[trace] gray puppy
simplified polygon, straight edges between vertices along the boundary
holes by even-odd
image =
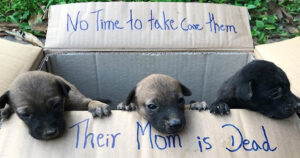
[[[22,119],[29,128],[29,132],[35,139],[44,139],[46,140],[55,138],[63,134],[65,127],[64,114],[64,110],[89,110],[93,116],[108,116],[110,113],[109,105],[104,103],[87,98],[78,91],[75,86],[65,80],[61,77],[42,71],[31,71],[22,74],[17,77],[10,86],[8,91],[0,97],[0,108],[5,108],[1,114],[2,119],[7,119],[15,111],[21,120]],[[9,104],[10,105],[5,107],[5,104]]]
[[[191,94],[190,90],[182,84],[173,78],[169,76],[161,74],[153,74],[148,76],[139,82],[135,88],[130,92],[125,102],[119,104],[117,108],[121,110],[128,110],[126,111],[135,110],[137,107],[137,112],[147,120],[149,120],[152,126],[157,130],[163,133],[175,133],[180,131],[184,128],[186,120],[184,114],[185,103],[184,96],[190,96]]]

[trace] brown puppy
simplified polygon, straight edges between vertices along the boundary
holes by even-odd
[[[185,103],[184,96],[191,96],[191,91],[182,84],[173,78],[169,76],[161,74],[153,74],[148,76],[139,82],[135,88],[131,91],[127,98],[125,102],[119,104],[117,109],[130,111],[131,110],[135,110],[135,106],[139,114],[143,116],[145,119],[149,120],[152,126],[159,131],[163,133],[175,133],[180,131],[185,127],[184,105]]]
[[[80,93],[75,86],[65,80],[61,77],[42,71],[31,71],[22,74],[17,77],[10,86],[8,91],[0,97],[0,108],[3,108],[6,103],[10,105],[5,107],[1,114],[2,119],[6,119],[10,116],[12,112],[16,112],[19,117],[25,122],[29,129],[29,133],[36,139],[50,139],[55,138],[61,135],[65,128],[65,123],[63,115],[64,110],[89,110],[93,116],[98,116],[100,117],[109,115],[110,113],[109,105],[103,103],[98,101],[91,100]]]

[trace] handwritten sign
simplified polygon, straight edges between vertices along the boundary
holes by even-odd
[[[232,110],[231,115],[222,117],[213,115],[208,112],[188,111],[186,113],[187,124],[183,132],[176,134],[163,134],[156,131],[149,122],[145,120],[135,112],[113,111],[111,117],[102,119],[94,119],[89,112],[66,112],[67,129],[63,137],[49,141],[40,141],[33,138],[29,135],[28,130],[22,121],[15,115],[3,124],[0,133],[0,157],[29,157],[33,158],[46,157],[68,158],[69,157],[119,157],[129,156],[134,158],[143,157],[201,157],[205,158],[212,157],[228,158],[233,157],[249,157],[263,158],[267,157],[278,158],[286,157],[293,158],[298,158],[300,153],[300,130],[298,127],[300,122],[296,115],[284,120],[276,120],[265,117],[261,114],[245,110]]]
[[[67,32],[80,31],[85,31],[89,30],[91,25],[93,24],[97,25],[93,27],[95,32],[97,31],[121,30],[125,29],[130,30],[142,30],[148,28],[152,31],[153,30],[165,31],[169,30],[172,31],[176,30],[185,31],[203,31],[206,24],[210,32],[214,33],[221,32],[231,32],[236,34],[238,33],[235,26],[233,25],[222,24],[218,24],[215,18],[213,13],[208,13],[208,21],[203,24],[191,24],[187,23],[187,18],[185,17],[177,22],[172,18],[166,17],[165,11],[162,11],[162,20],[152,16],[154,11],[150,10],[149,19],[135,19],[133,16],[133,12],[131,8],[130,11],[128,21],[119,22],[121,20],[109,20],[101,18],[101,12],[104,12],[104,9],[98,9],[98,10],[90,12],[90,14],[95,14],[95,19],[91,22],[83,19],[79,19],[80,15],[80,11],[79,10],[75,16],[73,15],[67,14],[66,19],[66,28]],[[147,28],[145,25],[149,25]]]
[[[248,13],[246,8],[226,5],[187,3],[100,3],[93,3],[73,4],[52,6],[50,9],[49,22],[46,43],[46,48],[51,49],[63,48],[66,49],[95,49],[99,50],[112,49],[208,49],[235,49],[239,50],[243,49],[248,50],[253,48],[252,41],[248,19]]]
[[[117,136],[122,137],[120,132],[110,133],[107,134],[103,133],[98,133],[88,132],[89,122],[89,118],[74,124],[69,128],[75,128],[76,132],[76,141],[75,149],[80,148],[78,144],[83,144],[81,148],[86,149],[88,143],[90,148],[102,148],[104,147],[112,149],[115,148],[116,144],[119,144],[117,140]],[[140,141],[144,140],[149,142],[151,145],[147,148],[162,150],[166,150],[172,148],[183,148],[182,139],[179,134],[162,135],[160,134],[153,134],[151,123],[147,122],[144,126],[137,120],[136,135],[137,150],[141,150],[141,145]],[[230,152],[236,152],[240,150],[247,151],[259,151],[259,150],[267,152],[270,151],[276,151],[277,147],[271,147],[266,131],[264,126],[261,126],[261,131],[260,135],[264,136],[264,141],[261,143],[254,139],[252,140],[245,138],[239,128],[232,124],[225,124],[220,127],[225,128],[230,128],[234,129],[234,130],[231,136],[231,144],[229,147],[225,147],[226,150]],[[202,137],[199,136],[195,136],[198,146],[199,152],[203,152],[207,150],[211,150],[214,146],[210,140],[210,136],[206,136]],[[84,130],[83,134],[79,131]],[[255,135],[259,134],[259,130]],[[120,143],[119,147],[123,147]],[[90,142],[87,141],[90,137]]]

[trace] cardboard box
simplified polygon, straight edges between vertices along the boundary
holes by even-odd
[[[46,46],[47,56],[44,58],[41,69],[62,76],[74,84],[86,95],[92,98],[101,97],[113,100],[113,106],[124,100],[131,89],[139,80],[151,73],[163,73],[173,76],[192,90],[193,95],[186,100],[204,100],[209,103],[213,101],[216,96],[216,92],[222,82],[239,69],[253,59],[253,48],[247,12],[246,8],[227,5],[188,3],[139,3],[114,2],[109,3],[86,3],[51,6]],[[28,133],[23,123],[15,116],[5,123],[0,131],[0,157],[130,157],[215,157],[226,158],[230,157],[261,158],[269,157],[276,158],[298,158],[300,154],[300,122],[296,115],[284,120],[276,120],[265,117],[258,113],[245,110],[232,110],[231,115],[222,117],[213,115],[208,112],[186,111],[187,126],[183,132],[175,135],[165,135],[158,132],[135,112],[113,111],[112,116],[104,119],[93,119],[88,112],[66,112],[67,128],[64,137],[49,141],[41,141],[33,139]],[[115,26],[114,30],[106,29],[108,19]],[[181,22],[192,29],[187,32],[180,27]],[[156,18],[159,24],[164,24],[162,28],[154,29],[155,22]],[[133,28],[130,27],[141,22],[144,26],[139,29],[138,25]],[[178,26],[175,30],[171,28],[171,19],[174,27]],[[100,25],[105,22],[106,28]]]
[[[63,137],[54,140],[46,141],[40,141],[33,138],[29,135],[28,130],[20,119],[15,115],[10,119],[3,123],[3,129],[0,130],[0,156],[7,158],[18,158],[23,157],[38,158],[42,157],[53,158],[79,158],[88,157],[92,158],[101,157],[127,157],[138,158],[143,157],[147,158],[162,157],[187,157],[191,158],[202,157],[207,158],[211,157],[226,158],[242,157],[245,158],[298,158],[300,141],[299,132],[299,120],[296,115],[284,120],[276,120],[267,118],[258,113],[245,110],[232,110],[231,115],[222,117],[213,115],[208,112],[186,111],[187,121],[185,130],[177,135],[165,135],[158,132],[140,116],[135,112],[130,112],[114,111],[112,117],[101,119],[93,119],[89,112],[67,112],[65,117],[67,122],[67,129]]]
[[[42,49],[39,47],[34,46],[30,45],[21,44],[2,39],[0,39],[0,72],[1,75],[0,80],[0,94],[2,95],[8,88],[10,84],[15,78],[18,75],[23,72],[24,72],[37,69],[43,57]]]
[[[107,51],[116,50],[129,50],[133,51],[146,50],[151,51],[160,50],[164,50],[168,51],[173,50],[206,50],[222,50],[226,50],[230,51],[235,50],[243,50],[253,51],[253,45],[248,18],[248,13],[246,8],[226,5],[191,3],[157,3],[141,2],[137,3],[119,2],[113,3],[89,3],[73,4],[52,6],[49,14],[49,18],[46,43],[45,47],[52,50],[85,50]]]
[[[112,107],[116,110],[116,105],[125,100],[132,88],[143,78],[152,73],[160,73],[172,76],[188,87],[193,92],[193,96],[185,98],[187,103],[192,100],[204,100],[210,103],[215,99],[217,91],[222,83],[239,69],[253,59],[252,53],[242,52],[168,52],[83,52],[60,52],[55,54],[51,53],[47,55],[47,60],[43,63],[44,69],[52,73],[62,76],[73,84],[84,94],[92,98],[107,98],[112,100]]]
[[[139,80],[152,73],[163,73],[173,76],[191,89],[194,94],[187,100],[204,100],[211,103],[214,99],[217,90],[223,81],[252,59],[253,45],[248,18],[247,8],[225,5],[190,3],[141,3],[113,2],[111,3],[89,3],[60,5],[51,7],[49,17],[49,23],[45,47],[48,54],[43,65],[43,69],[62,76],[77,86],[82,93],[92,98],[108,98],[112,100],[113,107],[125,99],[128,93]],[[142,23],[141,28],[137,27],[138,23]]]

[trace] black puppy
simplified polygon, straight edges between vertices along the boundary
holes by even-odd
[[[236,73],[226,81],[222,85],[218,92],[218,96],[215,102],[210,105],[209,109],[211,113],[220,114],[228,114],[230,109],[228,108],[237,108],[248,109],[259,112],[269,117],[281,119],[286,118],[292,115],[295,111],[299,109],[299,100],[290,90],[290,84],[288,79],[286,75],[283,70],[278,67],[274,64],[270,62],[261,60],[257,60],[252,62],[248,64]]]

